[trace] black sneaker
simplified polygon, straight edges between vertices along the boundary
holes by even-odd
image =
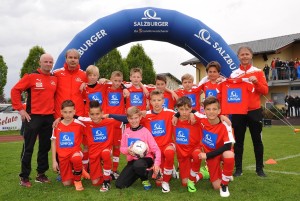
[[[38,174],[35,180],[35,182],[40,183],[50,183],[50,181],[46,175],[44,174]]]
[[[243,175],[242,170],[240,169],[236,169],[235,173],[233,175],[234,177],[238,177]]]
[[[264,173],[263,169],[259,169],[261,170],[257,170],[256,172],[259,177],[266,177],[268,176]]]

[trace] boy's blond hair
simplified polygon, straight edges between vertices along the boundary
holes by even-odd
[[[116,77],[121,77],[123,80],[123,73],[120,71],[113,71],[111,74],[111,78]]]
[[[214,96],[210,96],[206,98],[203,103],[204,109],[209,105],[216,103],[218,107],[219,110],[220,108],[220,104],[219,100],[215,97]]]
[[[93,65],[89,65],[86,69],[86,74],[89,75],[94,74],[98,75],[98,78],[100,76],[99,69],[98,67]]]
[[[130,71],[130,75],[131,77],[133,73],[140,73],[141,77],[142,75],[142,69],[140,68],[132,68]]]
[[[151,100],[152,96],[157,95],[162,95],[160,96],[164,97],[164,95],[162,91],[156,89],[150,92],[150,98]]]
[[[135,114],[141,115],[141,112],[139,108],[135,106],[132,106],[128,108],[127,111],[127,117],[131,117]]]
[[[188,73],[184,74],[181,78],[182,83],[184,80],[192,80],[192,82],[194,82],[194,78],[191,74]]]

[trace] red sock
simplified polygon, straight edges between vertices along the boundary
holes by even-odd
[[[82,159],[83,167],[88,173],[88,167],[89,159],[89,155],[88,150],[87,152],[83,152],[83,158]]]
[[[193,160],[191,164],[191,170],[189,178],[190,180],[195,182],[197,181],[196,177],[198,174],[200,168],[201,162],[202,161],[198,158],[200,157],[198,156],[201,151],[197,149],[198,150],[195,150],[192,154]]]
[[[168,182],[170,181],[172,174],[173,167],[174,161],[175,151],[171,149],[168,149],[164,151],[164,157],[165,155],[164,164],[163,181]]]
[[[120,149],[119,145],[118,147],[113,147],[113,164],[112,164],[113,166],[112,171],[115,171],[113,172],[117,171],[119,163]]]
[[[110,180],[110,176],[112,165],[111,157],[110,152],[109,150],[106,150],[102,152],[101,157],[103,161],[103,179],[106,180]]]
[[[223,166],[222,179],[221,183],[225,185],[228,185],[229,182],[229,178],[228,177],[232,176],[234,167],[234,158],[223,158]]]
[[[78,155],[76,156],[71,157],[71,164],[72,162],[74,173],[73,171],[74,179],[75,181],[79,181],[81,180],[82,168],[83,167],[82,164],[82,157]]]

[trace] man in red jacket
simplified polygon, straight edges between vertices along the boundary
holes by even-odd
[[[245,133],[248,125],[251,136],[253,143],[256,162],[256,172],[258,176],[262,177],[266,177],[266,176],[263,170],[263,158],[264,148],[262,140],[262,113],[260,97],[264,95],[268,94],[268,85],[263,71],[252,65],[253,51],[248,47],[240,47],[238,51],[238,57],[240,61],[240,67],[231,73],[230,78],[248,78],[251,83],[252,81],[254,88],[254,93],[250,93],[249,98],[248,106],[248,110],[247,114],[232,114],[232,126],[234,131],[236,142],[234,145],[235,159],[235,164],[236,170],[233,176],[242,176],[242,161],[244,146]]]
[[[72,100],[75,104],[76,115],[80,116],[84,116],[84,104],[83,97],[80,90],[81,83],[86,83],[87,81],[86,75],[84,71],[80,69],[79,61],[80,57],[79,52],[75,49],[71,49],[66,51],[66,61],[63,67],[58,69],[54,71],[54,74],[57,78],[57,89],[55,97],[55,119],[61,116],[60,112],[61,108],[61,104],[64,100],[68,100],[68,99]]]
[[[29,180],[29,176],[31,171],[31,162],[34,146],[38,135],[39,137],[39,148],[37,162],[37,176],[34,182],[45,183],[51,182],[44,173],[49,169],[48,154],[51,147],[52,124],[54,120],[53,114],[54,112],[54,96],[57,85],[57,78],[50,73],[53,66],[53,57],[49,54],[42,54],[39,62],[40,66],[37,70],[29,74],[25,74],[23,78],[11,89],[11,95],[12,105],[15,110],[18,110],[24,123],[24,129],[23,133],[24,141],[23,150],[21,156],[21,162],[20,185],[26,187],[31,187],[31,184]],[[27,91],[28,97],[27,96],[26,111],[21,101],[21,94],[23,91]]]

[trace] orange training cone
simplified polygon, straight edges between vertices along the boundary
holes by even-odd
[[[264,163],[267,164],[277,164],[277,162],[273,159],[269,159]]]
[[[296,133],[300,131],[300,129],[294,129],[295,134]]]

